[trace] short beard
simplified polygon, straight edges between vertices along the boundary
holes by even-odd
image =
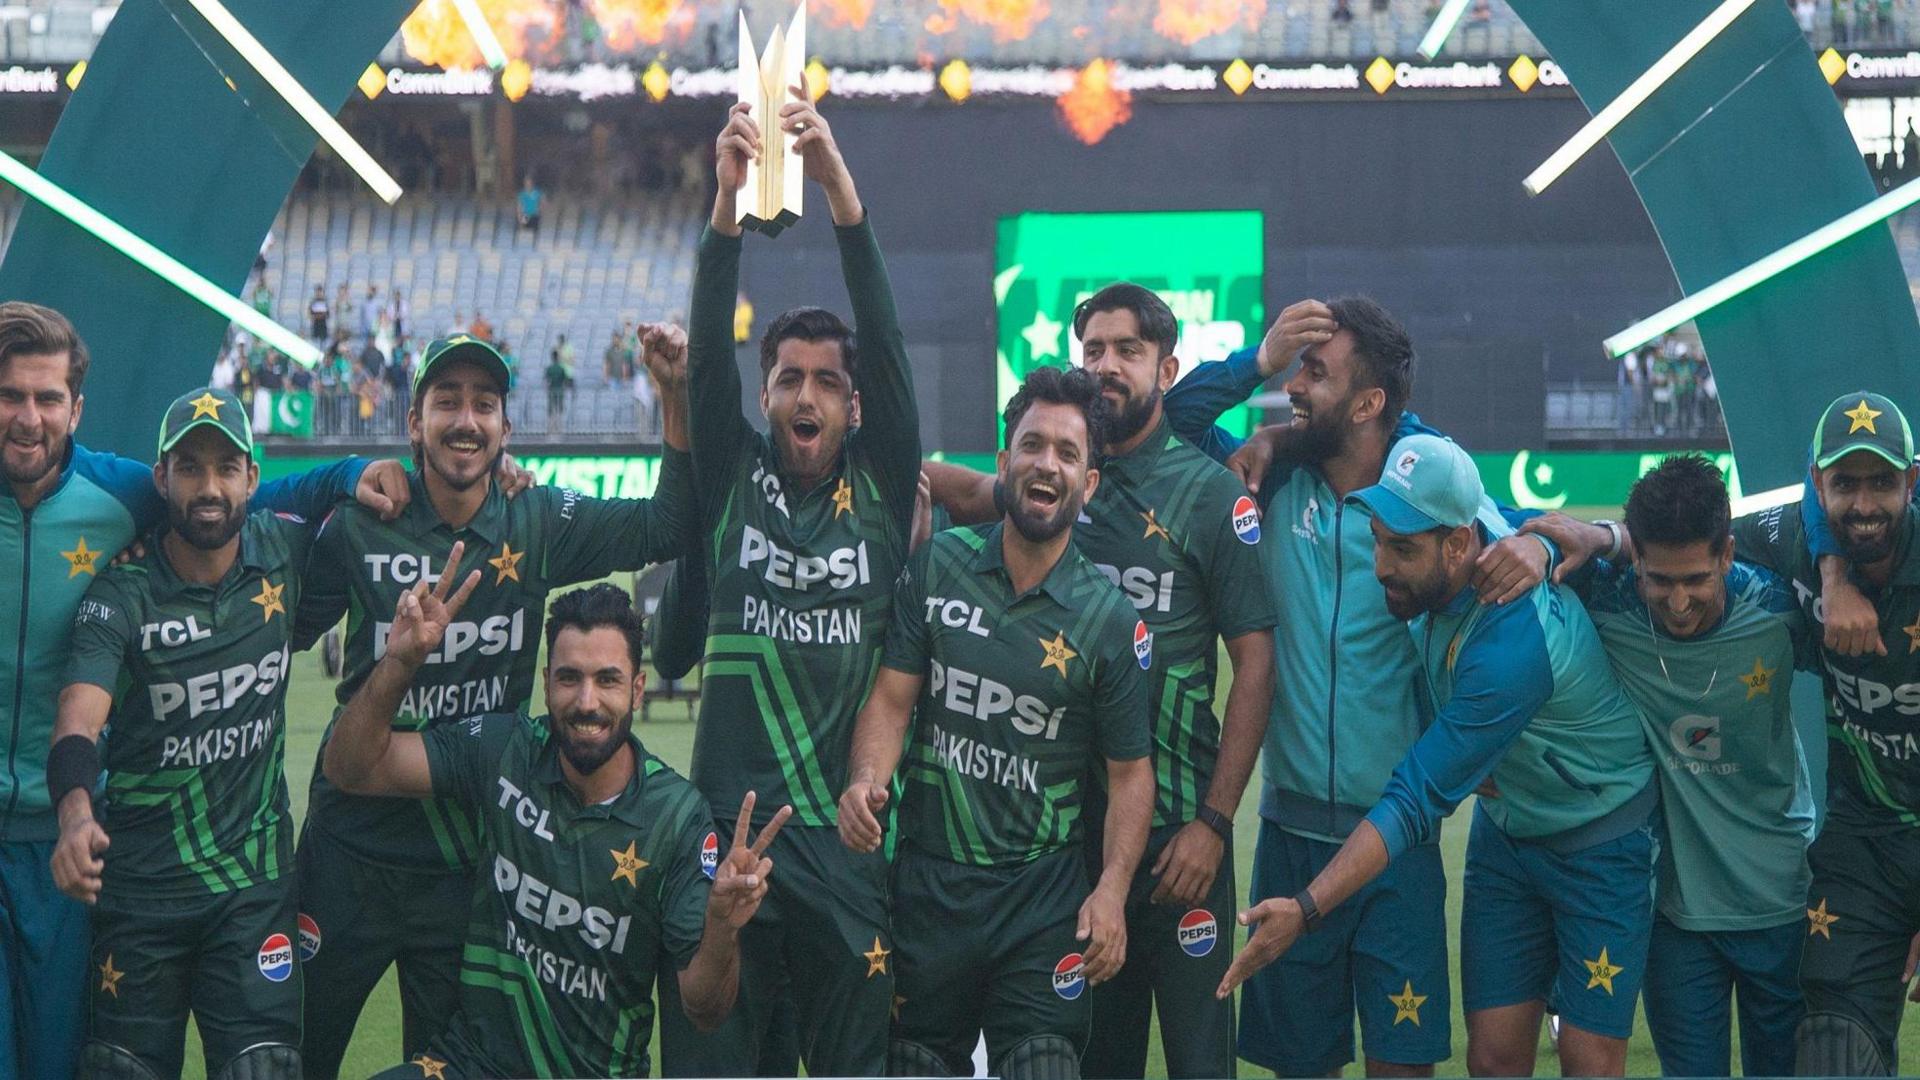
[[[1315,411],[1309,415],[1308,423],[1298,434],[1294,444],[1295,451],[1300,460],[1311,465],[1320,465],[1337,456],[1345,449],[1347,425],[1340,418],[1349,414],[1350,399],[1327,411]]]
[[[1162,393],[1157,383],[1144,398],[1135,398],[1130,394],[1112,419],[1106,441],[1109,447],[1129,441],[1144,431],[1162,400]]]
[[[1889,557],[1894,550],[1895,540],[1894,522],[1889,519],[1878,540],[1856,542],[1850,539],[1851,532],[1848,522],[1865,520],[1861,517],[1847,516],[1836,523],[1836,541],[1849,562],[1857,566],[1877,563]]]
[[[1064,496],[1051,514],[1035,517],[1024,512],[1017,500],[1011,496],[1004,481],[996,479],[994,486],[994,500],[1004,519],[1010,521],[1016,530],[1028,543],[1043,544],[1055,539],[1070,528],[1077,519],[1084,504],[1079,492]]]
[[[575,771],[583,775],[590,775],[606,764],[629,739],[633,720],[631,707],[615,726],[613,736],[598,746],[583,746],[572,741],[566,719],[554,717],[554,733],[562,755]]]
[[[1409,596],[1407,609],[1400,609],[1388,595],[1387,604],[1390,614],[1403,621],[1410,621],[1422,614],[1440,610],[1447,600],[1447,580],[1443,574],[1428,582],[1407,585],[1405,590]]]
[[[225,517],[214,525],[204,525],[191,518],[192,504],[184,509],[169,500],[167,506],[170,528],[191,546],[202,551],[214,551],[224,546],[236,536],[244,525],[246,511],[228,505]]]
[[[496,473],[505,451],[503,446],[497,451],[485,469],[471,479],[462,478],[451,474],[436,463],[434,455],[422,445],[415,458],[451,489],[458,492],[464,492],[486,481]]]
[[[65,455],[60,445],[60,440],[55,440],[54,444],[48,448],[45,464],[33,473],[20,473],[4,465],[4,457],[0,457],[0,473],[4,473],[5,480],[11,485],[30,486],[40,483],[50,474],[61,467]]]

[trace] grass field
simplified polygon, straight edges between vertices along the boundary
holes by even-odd
[[[295,819],[304,815],[308,782],[321,733],[332,706],[333,683],[322,672],[315,652],[297,655],[289,693],[288,774]],[[390,971],[363,1011],[342,1075],[361,1078],[400,1061],[400,1017],[395,978]],[[640,737],[653,752],[683,771],[691,757],[693,730],[680,704],[667,704],[654,710],[655,721],[639,729]],[[1448,873],[1449,943],[1457,943],[1463,860],[1467,833],[1463,808],[1443,831],[1443,847]],[[1236,819],[1236,864],[1242,889],[1248,880],[1257,828],[1256,793],[1248,794]],[[1637,1019],[1628,1062],[1628,1076],[1658,1076],[1660,1069],[1642,1018]],[[1465,1026],[1460,1014],[1456,955],[1454,978],[1453,1056],[1437,1069],[1441,1076],[1465,1076]],[[1902,1029],[1902,1060],[1909,1065],[1920,1059],[1920,1024],[1909,1023]],[[186,1077],[204,1077],[199,1039],[189,1030]],[[1148,1076],[1165,1076],[1156,1019],[1150,1046]],[[1543,1033],[1538,1070],[1541,1075],[1557,1075],[1558,1067]],[[1264,1071],[1242,1062],[1245,1075],[1264,1075]],[[1234,948],[1244,940],[1244,932],[1233,927]],[[1229,670],[1223,655],[1221,671]],[[535,709],[543,704],[536,695]]]

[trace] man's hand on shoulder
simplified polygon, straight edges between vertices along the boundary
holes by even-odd
[[[394,521],[406,508],[412,498],[404,464],[396,459],[381,459],[369,463],[361,474],[354,493],[355,500],[375,513],[384,521]]]

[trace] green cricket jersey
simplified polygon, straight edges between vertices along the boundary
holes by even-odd
[[[808,492],[784,484],[774,441],[750,427],[741,409],[742,389],[732,333],[741,240],[706,231],[699,248],[690,321],[689,384],[692,447],[710,599],[705,666],[691,776],[722,820],[734,818],[747,790],[757,791],[756,820],[765,821],[784,804],[793,805],[795,826],[834,826],[855,717],[872,683],[886,633],[895,579],[905,560],[920,465],[919,422],[905,349],[888,278],[869,222],[835,229],[858,338],[854,385],[861,398],[863,424],[847,435],[843,453],[828,478]]]
[[[291,868],[292,842],[284,768],[286,682],[293,634],[292,617],[301,602],[302,576],[312,543],[312,525],[299,517],[259,510],[245,519],[236,562],[213,587],[185,582],[170,567],[157,531],[146,539],[146,555],[100,573],[77,610],[66,682],[96,685],[118,695],[102,744],[107,796],[101,822],[111,841],[104,858],[103,891],[107,897],[177,899],[217,894],[278,879]]]
[[[1119,590],[1071,544],[1038,586],[1016,596],[1004,564],[1001,525],[942,531],[917,552],[896,585],[897,617],[886,639],[885,666],[925,678],[907,757],[901,813],[901,835],[924,851],[970,865],[1003,866],[1025,863],[1079,841],[1086,784],[1104,782],[1104,761],[1140,759],[1151,751],[1147,676],[1153,664],[1154,640]]]
[[[1886,655],[1843,656],[1822,650],[1822,678],[1826,689],[1829,749],[1827,827],[1870,836],[1920,827],[1920,703],[1920,554],[1913,546],[1920,507],[1909,506],[1897,529],[1895,568],[1888,586],[1875,588],[1854,579],[1876,607]],[[1738,557],[1763,565],[1788,580],[1799,607],[1815,625],[1825,622],[1819,571],[1807,545],[1801,506],[1795,503],[1734,520],[1734,533]]]
[[[1809,777],[1793,723],[1789,689],[1797,657],[1813,658],[1805,621],[1785,581],[1759,566],[1736,562],[1726,577],[1727,606],[1718,625],[1689,639],[1675,639],[1657,627],[1638,591],[1635,572],[1601,563],[1582,594],[1621,687],[1638,707],[1657,761],[1666,834],[1658,862],[1657,895],[1660,910],[1675,926],[1692,931],[1738,931],[1771,927],[1803,918],[1809,878],[1807,851],[1814,825]]]
[[[504,1076],[648,1076],[656,966],[664,953],[675,972],[688,966],[701,943],[710,884],[721,852],[711,817],[698,791],[632,738],[637,770],[623,792],[610,803],[583,806],[564,780],[546,718],[491,714],[429,729],[424,742],[436,797],[460,804],[478,820],[484,864],[476,878],[460,974],[459,1005],[447,1035],[476,1049],[485,1061],[467,1064],[478,1074]]]
[[[336,699],[345,706],[383,653],[388,629],[400,595],[420,581],[437,581],[456,540],[467,544],[459,577],[476,568],[484,575],[443,641],[417,673],[393,723],[396,730],[416,731],[489,712],[522,710],[531,699],[548,592],[673,557],[684,545],[689,480],[685,455],[668,450],[654,499],[597,499],[561,487],[534,487],[510,499],[493,489],[472,521],[457,531],[438,517],[418,471],[410,475],[411,503],[397,519],[388,523],[358,504],[340,504],[318,530],[297,639],[305,644],[347,613],[344,675]],[[315,764],[307,820],[362,858],[399,868],[474,866],[479,842],[472,812],[446,800],[411,800],[349,795],[334,787]],[[324,738],[316,760],[324,760]]]
[[[1274,628],[1276,618],[1257,547],[1261,525],[1256,505],[1231,473],[1175,435],[1164,421],[1132,452],[1100,463],[1101,483],[1073,532],[1073,543],[1121,590],[1149,629],[1155,663],[1148,675],[1156,781],[1155,827],[1190,822],[1206,796],[1219,751],[1220,721],[1213,709],[1219,640]]]

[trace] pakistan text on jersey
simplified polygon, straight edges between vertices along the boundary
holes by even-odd
[[[607,1001],[607,973],[603,968],[589,967],[573,959],[555,953],[531,942],[516,930],[514,920],[506,921],[506,940],[511,950],[525,962],[530,972],[542,982],[554,987],[564,994],[598,1002]]]
[[[995,680],[943,664],[936,660],[931,662],[929,697],[948,712],[986,722],[1011,713],[1007,720],[1015,730],[1026,735],[1042,735],[1050,741],[1056,738],[1068,706],[1062,705],[1049,710],[1046,701],[1032,695],[1016,695],[1011,688]]]
[[[838,548],[826,556],[798,554],[783,548],[753,526],[743,526],[739,562],[740,569],[753,569],[758,565],[761,577],[769,583],[783,588],[805,591],[816,585],[824,585],[833,589],[846,589],[871,582],[867,545],[864,540],[853,546]]]
[[[425,659],[427,665],[455,663],[470,649],[475,649],[480,656],[493,656],[508,652],[518,653],[525,641],[525,621],[526,608],[515,608],[512,615],[495,615],[479,622],[458,620],[449,624],[441,645]],[[391,623],[380,621],[374,625],[374,658],[377,662],[385,654],[385,646]]]
[[[429,722],[443,718],[466,718],[489,712],[505,711],[519,708],[520,704],[506,701],[508,676],[488,676],[452,684],[409,687],[397,715]]]
[[[746,595],[743,600],[742,631],[747,634],[763,636],[794,643],[835,645],[860,643],[862,635],[862,609],[852,605],[830,606],[812,611],[796,611]]]
[[[512,897],[511,911],[531,928],[554,932],[574,928],[579,939],[595,950],[623,954],[631,926],[632,915],[616,915],[603,907],[584,905],[576,898],[550,886],[520,868],[503,854],[496,854],[492,877],[498,892]]]
[[[1872,731],[1851,720],[1845,720],[1843,724],[1844,729],[1857,743],[1869,747],[1879,756],[1897,761],[1920,760],[1920,740],[1914,733],[1885,733]]]
[[[197,767],[248,756],[268,745],[278,716],[277,712],[237,725],[211,729],[194,736],[185,737],[169,736],[164,739],[159,768]]]
[[[1041,794],[1038,774],[1039,766],[1033,759],[988,746],[968,737],[952,734],[937,723],[933,725],[933,751],[936,758],[949,772],[1025,791],[1036,796]]]
[[[275,691],[286,671],[290,658],[290,647],[285,645],[255,662],[245,662],[222,669],[193,676],[181,682],[156,682],[148,686],[154,721],[165,724],[179,707],[186,705],[188,720],[194,719],[211,710],[232,708],[248,691],[265,697]]]

